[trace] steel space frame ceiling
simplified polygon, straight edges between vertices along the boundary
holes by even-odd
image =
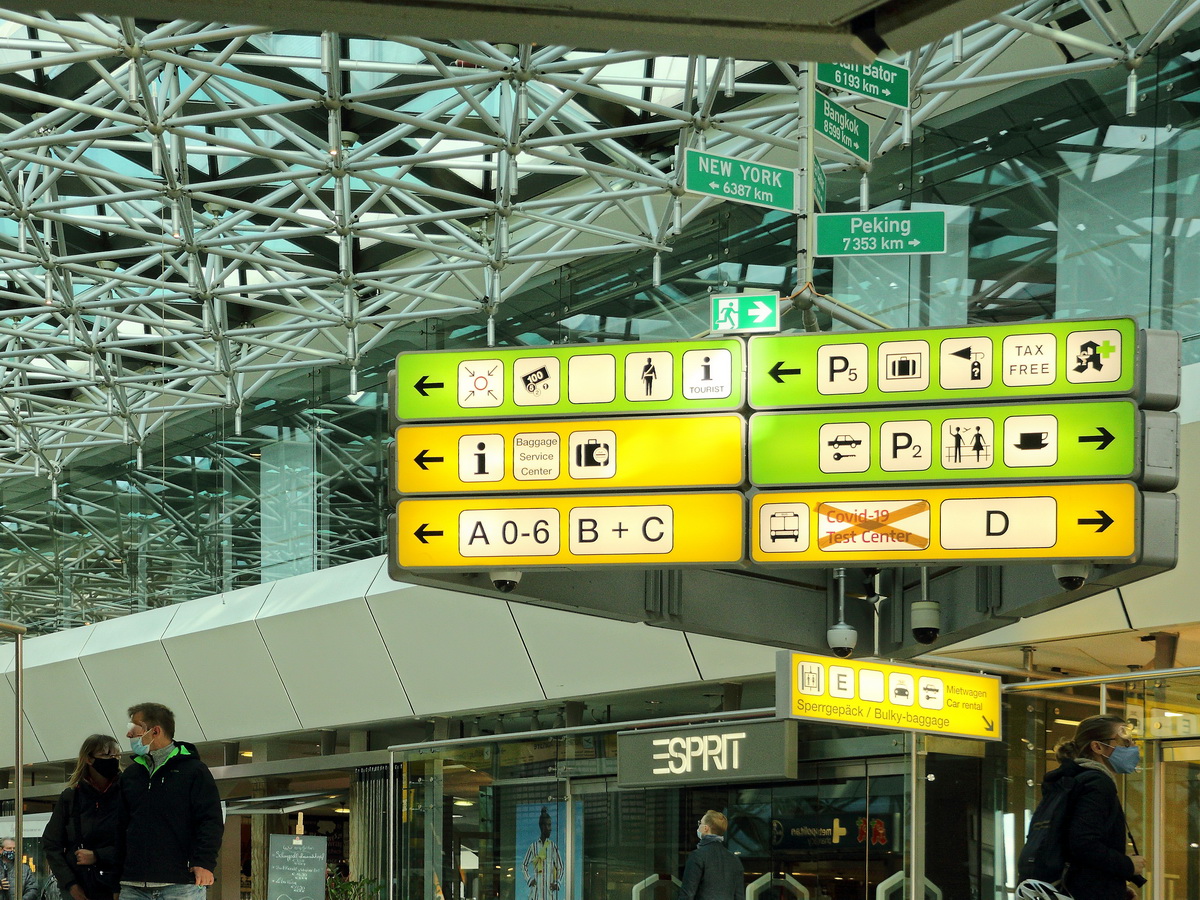
[[[181,413],[224,407],[238,417],[270,381],[288,372],[333,368],[354,372],[412,323],[434,318],[478,326],[494,318],[536,278],[569,261],[639,252],[670,255],[675,240],[719,202],[682,193],[682,153],[690,147],[795,166],[800,158],[805,67],[792,61],[755,62],[631,51],[585,52],[569,46],[273,33],[263,27],[79,15],[72,19],[0,10],[0,479],[46,479],[65,516],[86,523],[93,500],[57,497],[59,474],[100,451],[120,449],[134,458]],[[889,111],[876,106],[871,158],[902,146],[961,92],[1109,67],[1127,67],[1133,94],[1141,59],[1191,20],[1200,2],[1036,1],[896,58],[914,72],[914,109]],[[1053,47],[1059,63],[1031,68],[1003,64],[1018,39]],[[9,525],[17,545],[0,549],[0,577],[35,564],[36,544]],[[62,627],[55,603],[31,597],[28,609],[10,592],[8,599],[27,624]],[[828,172],[857,165],[830,152]],[[845,106],[871,106],[862,97],[834,95]],[[182,528],[164,507],[159,528]]]

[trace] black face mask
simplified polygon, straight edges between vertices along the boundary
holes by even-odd
[[[116,778],[119,774],[119,760],[116,758],[95,758],[92,764],[92,768],[103,778],[110,781]]]

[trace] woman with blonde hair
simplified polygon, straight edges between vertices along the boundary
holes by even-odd
[[[1144,885],[1145,858],[1126,852],[1128,830],[1118,793],[1116,775],[1134,773],[1140,761],[1140,751],[1125,720],[1115,715],[1096,715],[1080,722],[1072,739],[1059,742],[1054,749],[1060,766],[1046,775],[1042,787],[1043,798],[1048,798],[1060,791],[1069,791],[1064,840],[1067,867],[1062,882],[1066,891],[1079,900],[1123,900],[1137,896],[1129,884]],[[1025,896],[1019,888],[1017,897]]]
[[[120,794],[117,783],[120,772],[120,748],[115,738],[108,735],[93,734],[86,738],[80,749],[75,768],[51,815],[43,836],[44,851],[64,900],[111,900],[120,889],[117,868],[118,811]]]

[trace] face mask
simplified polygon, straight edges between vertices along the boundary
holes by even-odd
[[[15,857],[15,850],[3,850],[2,853],[3,857],[6,861],[10,862],[14,861]]]
[[[703,834],[702,830],[698,827],[696,831],[696,834],[698,839],[702,839],[704,835]]]
[[[119,760],[115,758],[95,758],[92,764],[92,768],[103,778],[107,780],[112,780],[116,778],[119,773]]]
[[[136,737],[130,738],[130,747],[131,751],[134,755],[139,757],[147,755],[151,752],[149,745],[143,743],[140,737]]]
[[[1122,774],[1130,774],[1134,772],[1140,763],[1140,748],[1135,745],[1127,747],[1112,747],[1112,752],[1107,759],[1115,772]]]

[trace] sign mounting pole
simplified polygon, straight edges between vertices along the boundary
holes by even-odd
[[[815,244],[814,229],[814,204],[816,181],[815,169],[819,164],[815,152],[815,143],[813,134],[816,84],[814,64],[808,63],[803,65],[798,142],[799,156],[798,167],[801,173],[800,190],[801,209],[797,225],[797,276],[798,290],[802,291],[811,285],[813,249]]]

